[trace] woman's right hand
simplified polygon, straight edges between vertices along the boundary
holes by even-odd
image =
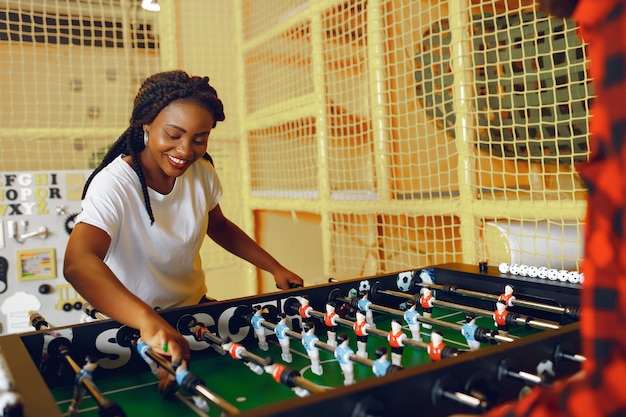
[[[167,358],[175,365],[181,364],[183,361],[188,362],[190,357],[190,350],[188,341],[162,317],[155,312],[142,321],[139,329],[142,340],[149,345],[153,352]]]
[[[171,326],[159,315],[155,313],[155,317],[147,318],[140,329],[141,338],[151,347],[152,351],[162,356],[170,361],[174,369],[184,364],[188,363],[190,356],[190,351],[188,342],[182,335]],[[159,366],[157,375],[159,379],[158,389],[163,398],[169,398],[176,392],[176,381],[175,376]]]

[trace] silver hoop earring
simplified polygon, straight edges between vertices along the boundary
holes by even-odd
[[[148,133],[147,131],[144,131],[143,142],[144,140],[144,146],[147,147],[148,143],[148,138],[149,140]]]

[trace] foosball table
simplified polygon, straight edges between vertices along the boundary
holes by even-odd
[[[279,416],[319,417],[325,413],[335,416],[362,417],[403,415],[410,409],[434,416],[483,411],[524,394],[527,389],[576,374],[582,361],[578,328],[580,283],[564,279],[516,275],[488,265],[445,264],[415,270],[307,287],[159,312],[189,340],[193,357],[185,370],[177,369],[147,348],[136,331],[109,319],[55,329],[39,317],[33,324],[39,331],[0,337],[0,345],[7,387],[19,397],[19,407],[5,407],[4,416],[57,417],[68,415],[70,407],[80,416],[203,416],[240,415],[248,417]],[[166,398],[158,392],[154,370],[161,367],[175,376],[181,387]]]

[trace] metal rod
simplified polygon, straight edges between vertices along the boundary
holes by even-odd
[[[366,366],[370,368],[374,365],[374,361],[370,359],[361,357],[355,354],[348,356],[350,361]],[[315,346],[328,352],[334,354],[335,350],[334,347],[324,342],[316,341]],[[298,333],[291,330],[287,330],[286,335],[289,337],[298,340],[302,340],[302,336]],[[271,323],[264,321],[260,324],[264,327],[273,331],[276,325]],[[310,309],[311,316],[315,316],[319,318],[323,319],[324,314],[318,311]]]
[[[418,316],[417,319],[420,322],[454,330],[461,331],[462,326],[455,323],[451,323],[441,320],[422,316]],[[400,310],[376,304],[372,304],[368,307],[375,311],[376,311],[403,317],[404,313]],[[509,343],[514,341],[513,338],[489,332],[487,335],[488,337],[501,342],[505,342]],[[336,299],[347,303],[351,303],[350,299],[343,297],[337,297]]]
[[[428,344],[423,342],[416,341],[407,337],[403,341],[404,345],[424,350],[428,350]],[[389,333],[386,331],[374,328],[367,328],[366,331],[369,334],[382,338],[386,339]],[[342,318],[338,318],[337,323],[349,328],[353,328],[354,322]],[[316,316],[323,319],[324,315],[323,313],[313,310],[309,310],[312,316]]]
[[[449,291],[442,285],[426,283],[418,283],[417,285],[433,289],[437,289],[452,293],[470,297],[472,298],[497,301],[499,299],[499,295],[490,294],[481,292],[454,287],[453,290]],[[516,298],[510,302],[514,306],[524,307],[539,310],[560,314],[564,314],[565,310],[565,307],[555,306]]]
[[[515,320],[516,323],[527,326],[536,328],[556,330],[560,328],[560,325],[554,322],[535,319],[527,316],[519,315]],[[452,309],[471,312],[486,316],[492,316],[493,312],[459,304],[451,303],[439,300],[433,300],[433,305]],[[389,295],[410,299],[414,299],[413,295],[391,290],[379,290],[379,293]]]
[[[241,412],[238,409],[219,396],[208,389],[207,387],[202,384],[198,384],[194,386],[194,390],[203,396],[227,414],[238,414]],[[152,349],[148,349],[144,352],[161,367],[172,375],[176,376],[176,371],[173,367],[170,362],[169,362],[159,355],[153,352]]]

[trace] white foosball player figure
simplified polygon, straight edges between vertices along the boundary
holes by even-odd
[[[340,334],[337,338],[337,347],[335,348],[334,355],[338,362],[341,368],[342,372],[344,376],[344,385],[350,385],[355,383],[354,376],[354,363],[350,359],[354,352],[349,345],[349,337],[345,334]]]
[[[516,298],[514,295],[514,289],[512,285],[507,284],[504,289],[504,293],[501,294],[498,299],[499,301],[503,301],[506,307],[512,307],[514,302]]]
[[[253,362],[244,360],[243,355],[247,350],[242,344],[236,343],[229,339],[227,339],[222,345],[222,349],[230,354],[230,356],[234,359],[243,361],[245,365],[249,367],[251,371],[252,371],[258,375],[262,375],[264,371],[261,366]]]
[[[286,313],[279,313],[279,322],[275,325],[274,331],[277,337],[279,343],[281,347],[281,357],[285,362],[290,363],[292,362],[292,355],[290,349],[290,339],[287,334],[290,329],[286,323]]]
[[[361,296],[357,303],[357,307],[365,313],[367,321],[371,328],[376,328],[373,318],[373,312],[371,308],[372,302],[368,298],[368,291],[361,291]]]
[[[412,335],[412,339],[418,341],[422,341],[420,330],[421,326],[419,320],[420,314],[417,310],[415,302],[412,299],[406,302],[407,308],[403,315],[404,319],[408,326],[410,330]]]
[[[465,322],[461,328],[461,333],[465,338],[469,348],[472,351],[478,350],[480,347],[480,342],[475,339],[475,333],[478,326],[476,323],[476,315],[472,312],[468,312],[465,317]]]
[[[356,314],[356,320],[353,326],[354,332],[357,338],[357,356],[367,358],[368,356],[366,348],[367,346],[368,332],[368,328],[372,327],[366,319],[366,314],[363,310],[358,310]]]
[[[328,344],[336,348],[337,344],[336,335],[337,324],[337,320],[339,317],[336,312],[336,306],[334,302],[330,301],[326,303],[326,312],[324,316],[324,322],[327,327],[327,344]]]
[[[425,286],[422,290],[422,294],[419,298],[419,301],[422,308],[422,313],[424,317],[431,318],[432,316],[432,312],[435,299],[430,289]],[[424,322],[423,326],[426,328],[430,328],[433,326]]]
[[[432,361],[437,361],[441,360],[441,354],[445,346],[443,342],[443,333],[439,330],[434,330],[431,334],[430,338],[430,342],[428,346],[427,351]]]
[[[391,352],[392,364],[398,366],[402,366],[401,362],[404,346],[404,339],[408,337],[406,335],[402,330],[402,326],[398,320],[392,318],[391,325],[391,330],[388,334],[387,338],[391,348]]]
[[[383,346],[376,349],[375,354],[376,358],[372,366],[372,370],[375,376],[380,377],[385,376],[391,364],[389,360],[388,361],[387,348]]]
[[[262,324],[266,320],[262,315],[264,311],[259,305],[253,307],[254,313],[251,319],[251,324],[258,339],[258,346],[261,350],[266,351],[269,349],[268,342],[267,344],[265,329]]]
[[[508,335],[509,326],[506,320],[508,314],[508,310],[506,308],[506,304],[502,301],[496,301],[496,309],[493,314],[494,324],[497,328],[499,333],[504,336]]]
[[[81,370],[77,372],[74,384],[74,394],[71,403],[68,408],[68,417],[76,417],[78,413],[78,408],[86,391],[84,384],[84,380],[93,380],[93,371],[98,367],[98,360],[90,356],[87,356],[86,361]]]
[[[313,321],[307,321],[303,325],[302,343],[308,355],[311,362],[311,371],[316,375],[321,376],[323,373],[323,369],[320,362],[319,349],[316,345],[316,342],[320,340],[315,333],[315,325]]]

